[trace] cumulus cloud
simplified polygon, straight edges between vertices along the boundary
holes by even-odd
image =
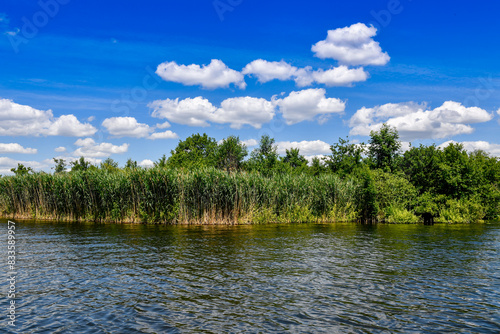
[[[240,142],[243,144],[247,147],[253,147],[258,145],[258,141],[255,139],[247,139],[249,140],[244,140]]]
[[[479,150],[485,151],[492,156],[500,157],[500,144],[494,144],[484,141],[463,141],[465,142],[460,142],[463,146],[465,150],[469,152],[473,152]],[[442,149],[452,143],[454,144],[460,143],[453,140],[449,140],[438,146]]]
[[[318,140],[313,141],[302,141],[298,142],[296,141],[292,142],[288,141],[282,141],[277,143],[278,149],[278,154],[285,154],[287,150],[294,148],[298,148],[300,153],[301,154],[307,156],[314,156],[327,154],[331,153],[329,144],[325,142]]]
[[[273,97],[273,103],[279,107],[279,111],[282,113],[285,120],[288,125],[295,124],[307,120],[314,120],[319,115],[318,123],[322,123],[325,122],[330,114],[335,113],[342,113],[345,109],[345,102],[335,98],[326,98],[326,90],[321,88],[319,89],[310,89],[291,92],[287,97],[280,99]]]
[[[115,117],[111,118],[108,118],[103,121],[102,124],[107,130],[110,134],[116,137],[130,137],[141,138],[148,137],[152,130],[149,125],[143,123],[139,123],[135,118],[131,117]]]
[[[324,84],[328,86],[350,86],[356,82],[366,81],[368,77],[368,73],[361,68],[351,69],[344,65],[326,70],[320,69],[313,72],[312,67],[298,68],[289,64],[284,61],[276,62],[271,62],[259,59],[252,62],[245,67],[242,72],[244,74],[256,76],[259,82],[264,83],[275,79],[284,81],[287,80],[294,80],[297,86],[302,87],[309,86],[315,83]]]
[[[157,123],[156,128],[161,129],[170,128],[171,126],[172,125],[168,122],[163,122],[165,123],[158,124]]]
[[[268,123],[273,119],[278,107],[288,125],[307,120],[312,120],[319,115],[318,121],[322,123],[328,118],[329,114],[343,112],[345,108],[345,102],[335,98],[325,98],[326,89],[309,89],[291,93],[285,98],[273,97],[271,101],[265,99],[246,96],[226,99],[221,104],[219,108],[215,107],[212,103],[203,97],[189,98],[183,100],[175,99],[158,100],[149,104],[153,117],[162,118],[174,123],[192,126],[208,127],[212,123],[229,124],[231,128],[238,129],[245,125],[249,125],[257,129],[261,128],[264,123]]]
[[[362,23],[358,23],[350,26],[333,30],[329,30],[326,40],[320,41],[312,46],[312,50],[316,56],[322,59],[329,58],[337,60],[340,64],[349,65],[385,65],[390,59],[389,55],[385,52],[383,52],[378,42],[375,42],[372,37],[376,36],[377,29],[372,26],[369,27]]]
[[[56,152],[65,152],[66,150],[66,148],[61,146],[62,147],[58,147],[53,150]]]
[[[154,133],[147,138],[153,140],[160,139],[176,139],[180,137],[175,133],[169,130],[168,131],[155,133]]]
[[[223,101],[220,108],[215,107],[211,102],[204,98],[198,97],[181,100],[177,99],[173,100],[169,99],[154,101],[148,106],[153,109],[152,116],[159,118],[164,118],[171,122],[184,125],[205,127],[210,126],[209,122],[223,124],[229,123],[232,128],[239,128],[246,124],[250,125],[256,128],[260,128],[262,124],[270,121],[274,116],[274,107],[271,102],[261,98],[245,97],[231,98]]]
[[[232,83],[242,89],[246,87],[243,74],[237,71],[231,69],[220,60],[212,59],[210,64],[201,66],[196,64],[186,65],[180,65],[173,61],[171,62],[165,62],[159,65],[156,72],[160,77],[166,81],[170,81],[179,83],[190,86],[199,85],[204,88],[211,89],[229,87]]]
[[[154,133],[155,128],[143,123],[139,123],[135,118],[131,117],[112,117],[104,120],[102,124],[112,136],[119,137],[124,137],[145,138],[153,140],[160,139],[167,139],[178,138],[177,134],[171,131],[169,131]],[[165,123],[157,125],[157,128],[165,128],[170,126],[169,122],[165,122]]]
[[[92,125],[87,123],[83,124],[73,115],[62,115],[49,125],[47,132],[47,135],[56,136],[69,136],[67,137],[75,136],[80,137],[84,136],[93,135],[97,131]]]
[[[312,72],[311,76],[314,81],[318,83],[324,84],[327,86],[349,86],[356,82],[361,82],[366,81],[368,77],[368,73],[361,68],[351,69],[346,66],[342,65],[343,66],[336,67],[329,70],[320,70]]]
[[[139,166],[147,168],[150,168],[154,166],[154,162],[152,160],[146,159],[138,163]]]
[[[212,121],[219,124],[229,123],[231,128],[239,129],[246,124],[253,126],[255,128],[261,128],[262,124],[271,121],[275,115],[274,106],[271,102],[261,98],[247,97],[230,98],[223,101],[220,108],[213,114]]]
[[[73,115],[63,115],[59,117],[54,117],[51,110],[44,111],[36,109],[26,105],[22,105],[15,103],[11,100],[5,99],[0,99],[0,135],[5,136],[73,136],[78,137],[94,135],[98,130],[89,123],[82,123]]]
[[[297,72],[298,68],[291,65],[282,60],[279,62],[274,61],[270,62],[262,59],[258,59],[246,65],[242,72],[243,74],[248,75],[253,75],[257,78],[259,82],[264,83],[276,79],[284,81],[291,79]]]
[[[408,103],[390,104],[368,108],[364,107],[358,110],[350,119],[351,135],[369,135],[370,131],[375,131],[379,130],[383,123],[397,128],[402,139],[406,140],[425,139],[433,138],[433,139],[449,137],[461,134],[470,134],[475,130],[468,124],[472,124],[490,121],[493,115],[482,109],[477,107],[471,107],[467,108],[460,103],[452,101],[447,101],[440,107],[433,109],[428,109],[425,104],[419,104],[412,102]]]
[[[130,144],[125,143],[119,146],[108,143],[102,143],[96,144],[92,138],[87,138],[83,139],[78,139],[74,144],[80,147],[71,154],[78,157],[82,156],[90,158],[108,157],[113,154],[121,154],[127,152]]]
[[[38,152],[37,149],[29,148],[25,148],[19,144],[17,143],[0,143],[0,153],[12,153],[31,154],[35,154]]]
[[[158,118],[167,119],[171,122],[184,125],[192,126],[205,127],[210,126],[208,121],[217,108],[210,103],[207,99],[200,97],[196,97],[194,98],[187,98],[183,100],[175,99],[158,100],[149,104],[149,107],[153,109],[152,116]]]

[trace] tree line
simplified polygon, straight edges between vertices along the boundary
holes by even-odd
[[[164,155],[154,163],[156,169],[170,169],[182,171],[192,171],[206,169],[216,169],[229,173],[252,173],[264,178],[272,178],[281,175],[316,177],[333,174],[340,179],[358,184],[356,214],[361,221],[413,222],[467,222],[500,218],[500,160],[482,151],[467,152],[461,144],[452,143],[442,149],[435,145],[412,147],[403,152],[397,129],[384,124],[379,131],[371,131],[368,143],[353,143],[347,138],[341,138],[329,148],[332,153],[322,158],[313,158],[310,162],[301,154],[298,148],[287,149],[285,154],[280,157],[275,140],[269,136],[262,136],[257,147],[249,154],[248,149],[237,136],[230,136],[219,142],[205,134],[194,134],[179,143],[168,158]],[[108,158],[98,166],[93,165],[82,157],[68,166],[63,159],[55,159],[54,174],[75,173],[88,171],[103,170],[110,173],[140,169],[136,161],[129,159],[123,168],[119,168],[118,163]],[[31,169],[19,165],[12,171],[17,175],[33,174]]]

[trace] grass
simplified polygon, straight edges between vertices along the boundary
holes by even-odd
[[[231,224],[276,222],[335,221],[353,218],[354,208],[342,213],[338,207],[354,207],[354,199],[358,185],[353,180],[342,180],[334,175],[311,176],[276,174],[267,178],[255,173],[229,173],[212,168],[188,171],[160,168],[113,171],[93,170],[60,174],[49,174],[41,173],[19,176],[0,177],[0,208],[2,215],[45,219],[184,224]]]

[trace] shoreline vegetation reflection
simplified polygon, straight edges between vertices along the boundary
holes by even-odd
[[[84,157],[70,163],[69,169],[65,160],[55,159],[54,173],[36,172],[22,165],[12,170],[15,175],[0,177],[0,213],[3,217],[108,222],[131,222],[177,224],[252,224],[306,222],[469,223],[500,219],[500,160],[481,151],[467,152],[462,145],[453,143],[442,149],[434,145],[411,147],[403,152],[397,129],[384,124],[379,131],[372,131],[369,143],[351,143],[347,137],[331,146],[331,156],[312,158],[310,162],[295,148],[286,151],[286,155],[280,157],[274,139],[264,135],[248,159],[248,150],[238,137],[230,136],[219,143],[205,134],[196,134],[180,142],[169,158],[164,155],[152,168],[139,167],[131,158],[123,169],[112,159],[107,159],[98,166],[91,165]]]

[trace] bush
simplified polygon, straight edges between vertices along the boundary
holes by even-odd
[[[388,223],[418,223],[420,220],[416,215],[409,211],[404,208],[396,206],[389,206],[385,208],[384,213],[385,217],[384,221]]]
[[[447,200],[445,205],[441,207],[439,212],[439,216],[436,220],[437,222],[454,223],[472,223],[481,221],[485,215],[485,208],[476,198],[472,198],[468,200],[461,200],[451,199]]]

